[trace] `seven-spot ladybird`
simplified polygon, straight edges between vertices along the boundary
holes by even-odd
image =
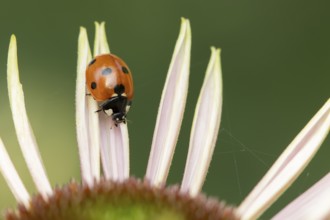
[[[96,101],[102,102],[98,111],[102,111],[111,116],[116,126],[117,125],[122,122],[126,123],[126,115],[132,102],[133,94],[133,82],[131,73],[128,67],[124,61],[120,58],[112,54],[104,54],[95,57],[89,64],[86,70],[86,85],[91,94]]]

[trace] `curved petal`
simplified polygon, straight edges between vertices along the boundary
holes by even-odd
[[[77,69],[76,92],[76,127],[77,137],[79,152],[81,173],[83,182],[89,185],[93,185],[93,177],[91,168],[90,151],[89,126],[88,114],[87,107],[88,98],[86,95],[86,88],[85,73],[86,67],[91,59],[91,56],[86,29],[81,27],[78,40],[78,60]]]
[[[309,189],[297,198],[272,218],[272,220],[291,219],[329,219],[330,215],[330,173],[329,173],[320,180]]]
[[[151,184],[156,186],[163,185],[166,181],[179,133],[182,121],[185,107],[188,88],[191,44],[191,32],[189,20],[182,18],[180,33],[175,47],[174,52],[167,76],[165,85],[163,91],[158,113],[156,125],[153,137],[152,145],[146,174],[146,178]]]
[[[12,192],[17,201],[18,202],[23,203],[27,208],[29,205],[30,196],[25,187],[16,170],[9,156],[1,139],[0,137],[0,171],[3,175],[3,176]]]
[[[247,219],[256,218],[262,214],[293,182],[297,178],[313,157],[319,148],[329,132],[330,126],[330,98],[324,105],[303,129],[290,144],[273,165],[271,168],[245,199],[238,208],[238,212],[243,219]]]
[[[17,58],[17,48],[16,37],[12,34],[10,42],[8,56],[7,73],[8,87],[9,99],[14,123],[17,136],[22,152],[30,172],[38,191],[42,194],[46,200],[48,195],[52,194],[52,190],[45,170],[39,153],[37,144],[30,124],[27,115],[25,106],[24,95],[21,84],[19,80],[19,74]]]
[[[205,180],[208,168],[210,164],[219,130],[222,107],[222,82],[220,58],[220,49],[212,48],[211,47],[212,52],[201,91],[199,97],[195,112],[191,134],[190,141],[189,151],[182,183],[181,187],[181,191],[185,192],[189,192],[190,195],[194,196],[199,193]]]

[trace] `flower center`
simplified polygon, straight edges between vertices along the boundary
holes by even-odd
[[[40,219],[45,219],[49,220],[58,219],[68,219],[73,220],[78,219],[95,220],[111,219],[144,220],[150,219],[159,220],[182,220],[187,219],[191,220],[198,219],[236,219],[233,207],[227,206],[225,204],[214,199],[209,199],[202,195],[191,197],[189,195],[180,193],[179,188],[175,186],[165,188],[154,188],[145,181],[131,178],[121,183],[102,180],[96,183],[92,188],[81,185],[75,182],[70,183],[60,188],[55,189],[53,195],[46,201],[39,195],[32,198],[29,209],[19,204],[18,211],[9,211],[6,216],[6,219],[10,220],[27,219],[25,220]]]

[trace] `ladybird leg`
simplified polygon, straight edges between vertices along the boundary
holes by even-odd
[[[96,111],[95,112],[97,113],[102,111],[106,114],[107,114],[106,110],[108,109],[105,107],[106,103],[103,103],[99,105],[99,109]]]
[[[96,110],[95,113],[97,113],[103,111],[102,107],[101,109]]]
[[[96,100],[92,95],[91,93],[86,93],[86,96],[92,96],[94,100]]]

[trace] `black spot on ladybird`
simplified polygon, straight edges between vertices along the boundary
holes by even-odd
[[[112,69],[108,67],[102,70],[102,75],[108,75],[112,73]]]
[[[123,65],[122,70],[125,74],[128,74],[129,72],[129,70],[125,67]]]
[[[96,59],[93,59],[89,64],[88,66],[90,66],[96,62]]]
[[[114,89],[115,93],[120,94],[124,93],[125,91],[125,86],[121,84],[117,85],[116,85]]]
[[[96,82],[92,82],[91,84],[91,88],[94,89],[96,89],[97,86]]]

